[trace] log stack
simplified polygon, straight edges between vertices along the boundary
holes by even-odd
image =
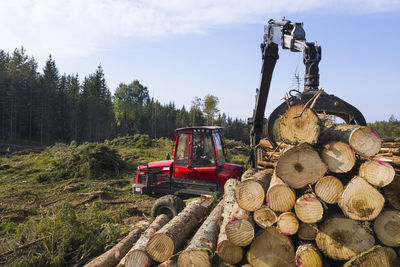
[[[210,203],[198,200],[191,204],[168,223],[153,233],[150,238],[148,233],[142,240],[147,240],[145,252],[141,241],[139,247],[147,262],[153,261],[161,266],[299,266],[303,267],[316,266],[399,266],[400,226],[400,139],[381,140],[378,134],[371,128],[351,125],[336,125],[322,120],[305,106],[290,108],[279,128],[283,135],[278,148],[273,148],[268,141],[262,139],[259,145],[264,151],[265,161],[244,173],[241,180],[229,179],[225,185],[223,198],[210,214]]]

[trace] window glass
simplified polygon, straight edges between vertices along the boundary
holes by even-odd
[[[192,138],[192,145],[191,166],[194,167],[211,167],[215,166],[215,159],[213,146],[210,134],[208,133],[198,132],[194,132]]]
[[[189,148],[190,134],[184,133],[180,133],[178,138],[178,142],[176,150],[175,163],[175,165],[182,166],[186,166],[188,165],[189,153]]]
[[[217,165],[220,166],[224,164],[224,159],[222,143],[221,137],[219,133],[213,133],[213,135],[215,143],[217,155]]]

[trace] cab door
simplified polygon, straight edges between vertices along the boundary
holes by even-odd
[[[190,145],[191,141],[192,133],[188,132],[179,132],[176,140],[176,144],[174,157],[173,172],[173,178],[187,178],[192,177],[192,174],[193,170],[189,167]]]
[[[192,139],[190,163],[190,167],[193,171],[190,178],[196,180],[207,182],[216,182],[217,180],[216,156],[215,153],[214,145],[212,140],[211,131],[195,131],[192,135]]]

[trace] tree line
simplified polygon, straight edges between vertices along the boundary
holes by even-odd
[[[163,104],[158,100],[150,97],[148,88],[136,80],[128,84],[122,83],[116,88],[113,96],[107,85],[104,72],[101,66],[81,81],[77,74],[59,74],[55,61],[50,54],[41,73],[38,69],[38,64],[33,57],[29,57],[24,48],[14,50],[11,54],[0,49],[0,140],[11,143],[25,141],[51,145],[57,142],[95,142],[113,138],[118,136],[131,135],[138,133],[147,134],[153,138],[164,137],[173,138],[174,129],[187,126],[218,125],[225,127],[224,133],[227,138],[241,140],[247,143],[249,129],[245,122],[239,119],[234,119],[218,111],[219,100],[216,96],[208,95],[202,99],[197,97],[193,100],[189,109],[176,107],[174,103]]]

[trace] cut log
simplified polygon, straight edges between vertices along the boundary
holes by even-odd
[[[333,176],[325,176],[315,184],[315,192],[318,197],[325,202],[329,204],[333,204],[338,203],[339,199],[343,192],[344,188],[342,182],[337,178]]]
[[[337,260],[347,260],[366,250],[370,249],[375,243],[374,237],[361,226],[359,222],[346,218],[330,218],[321,225],[317,234],[316,243],[319,249],[330,258]]]
[[[295,203],[296,197],[294,190],[292,189],[285,183],[274,173],[271,180],[269,188],[266,195],[266,202],[267,206],[276,212],[283,212],[290,211],[293,207]]]
[[[393,167],[388,163],[383,161],[378,161],[372,160],[370,161],[364,162],[360,167],[359,172],[359,176],[365,179],[371,184],[379,187],[383,187],[389,184],[393,181],[395,175],[395,171]]]
[[[276,223],[277,219],[277,216],[275,212],[271,209],[267,207],[261,207],[261,208],[255,211],[253,215],[253,218],[257,225],[264,229],[267,227],[269,227]]]
[[[395,247],[400,246],[400,211],[384,211],[377,217],[374,223],[374,231],[377,237],[383,245]]]
[[[303,244],[297,247],[295,258],[296,262],[296,263],[298,267],[322,267],[322,258],[317,248],[312,244]]]
[[[308,184],[312,184],[316,182],[323,177],[326,172],[328,168],[326,164],[322,161],[318,153],[309,145],[304,143],[298,146],[290,148],[282,154],[277,163],[276,170],[276,175],[286,183],[290,186],[296,189],[303,188]]]
[[[247,259],[250,264],[255,267],[262,266],[295,266],[295,254],[293,245],[289,237],[282,234],[274,227],[267,227],[264,232],[257,236],[251,245],[247,255]]]
[[[178,267],[193,266],[200,266],[211,267],[211,263],[214,253],[216,246],[219,230],[219,226],[218,222],[220,219],[224,203],[223,199],[214,209],[201,226],[194,236],[185,250],[180,253],[178,260]]]
[[[242,174],[241,179],[242,180],[244,180],[248,178],[249,177],[253,176],[257,171],[257,169],[253,168],[251,168],[247,170]]]
[[[249,211],[254,211],[261,207],[264,201],[265,197],[266,188],[268,187],[271,177],[270,173],[267,169],[263,171],[259,171],[252,176],[247,178],[236,186],[234,196],[236,201],[242,209]]]
[[[138,228],[132,231],[124,238],[112,248],[106,252],[96,258],[83,266],[86,267],[101,267],[116,266],[120,261],[126,254],[136,241],[139,239],[141,232]]]
[[[324,209],[321,203],[314,194],[309,193],[303,195],[296,200],[295,207],[295,211],[296,215],[299,219],[300,220],[305,223],[315,223],[321,220],[323,216]]]
[[[384,187],[383,192],[384,190],[385,199],[390,203],[392,207],[398,210],[400,210],[400,175],[398,174],[397,173],[395,177],[393,180],[388,186]]]
[[[282,117],[279,123],[279,131],[280,139],[285,143],[294,145],[302,143],[316,144],[317,142],[320,131],[320,122],[318,117],[316,113],[310,109],[302,105],[299,105],[290,107]]]
[[[378,216],[382,209],[384,204],[385,200],[381,193],[372,186],[361,177],[355,176],[347,185],[338,203],[341,209],[345,215],[352,219],[365,221],[372,220]]]
[[[302,240],[310,241],[315,240],[316,237],[318,232],[318,228],[316,224],[311,224],[303,223],[301,222],[298,230],[297,233],[298,238]]]
[[[377,245],[366,251],[361,253],[361,254],[354,257],[343,265],[345,267],[378,267],[392,267],[392,265],[389,257],[385,249],[381,246]]]
[[[354,125],[338,124],[326,124],[322,127],[319,139],[319,144],[325,144],[334,141],[342,141],[350,145],[355,151],[359,155],[368,157],[373,156],[378,153],[381,147],[381,140],[379,134],[374,130],[365,126]]]
[[[231,219],[227,224],[225,229],[228,240],[232,242],[234,245],[243,247],[249,245],[252,241],[254,238],[255,233],[254,228],[253,221],[252,223],[251,217],[248,216],[247,218],[238,219],[238,218],[231,217]]]
[[[225,202],[223,211],[222,216],[222,223],[220,228],[220,232],[218,237],[217,248],[216,252],[221,260],[226,263],[231,264],[235,264],[241,261],[243,257],[243,249],[239,246],[234,245],[231,241],[228,240],[226,233],[226,226],[231,219],[231,215],[233,208],[235,204],[234,194],[234,190],[238,183],[238,181],[234,179],[230,179],[225,183],[224,190],[225,194],[223,200]]]
[[[213,197],[202,196],[200,199],[190,202],[186,208],[165,225],[151,237],[146,246],[146,251],[153,260],[159,262],[163,262],[170,258],[182,245],[186,239],[193,231],[196,227],[205,217],[209,212],[209,211],[213,202]]]
[[[161,214],[155,219],[141,236],[134,246],[132,247],[123,259],[119,262],[118,267],[122,267],[124,266],[128,267],[143,266],[151,266],[151,258],[147,256],[146,249],[146,245],[152,235],[164,226],[170,219],[167,215]]]
[[[336,173],[345,173],[350,171],[354,166],[356,161],[355,154],[351,146],[346,143],[339,141],[335,141],[325,145],[322,151],[321,156],[323,160],[328,166],[329,171]]]
[[[170,259],[169,259],[165,261],[158,265],[158,267],[177,267],[178,254],[173,255]],[[147,267],[151,267],[149,266],[144,266]],[[138,267],[140,267],[139,265]]]
[[[296,217],[294,213],[290,212],[284,212],[286,213],[282,213],[278,218],[277,223],[277,229],[283,234],[287,236],[294,235],[298,230],[299,226],[299,222]]]
[[[269,168],[274,169],[276,165],[276,162],[264,161],[259,160],[258,163],[261,166],[265,168]]]

